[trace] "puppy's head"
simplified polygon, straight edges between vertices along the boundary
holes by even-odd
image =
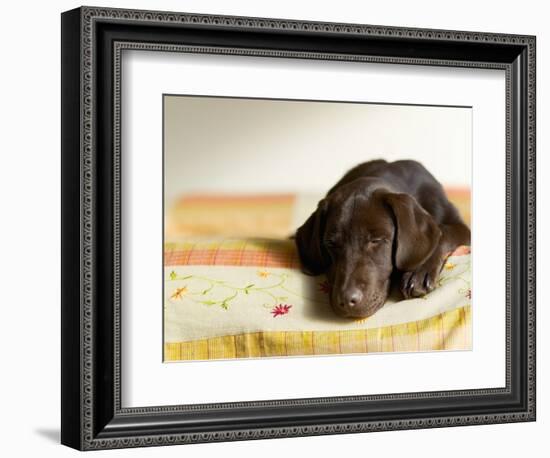
[[[318,203],[318,208],[296,232],[296,243],[304,272],[311,275],[326,274],[331,287],[330,301],[335,313],[345,317],[368,317],[381,308],[386,300],[390,289],[390,277],[395,268],[400,271],[413,271],[425,262],[437,246],[441,233],[431,216],[408,194],[396,193],[382,186],[379,180],[370,178],[360,178],[339,187]]]

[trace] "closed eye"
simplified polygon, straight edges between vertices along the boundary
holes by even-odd
[[[387,242],[387,239],[383,238],[378,238],[376,239],[371,239],[368,243],[371,245],[375,245],[385,243]]]
[[[337,241],[332,239],[325,239],[323,242],[323,243],[327,249],[334,249],[338,248],[339,245]]]

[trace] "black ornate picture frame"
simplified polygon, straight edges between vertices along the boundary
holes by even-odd
[[[314,22],[83,7],[62,14],[62,444],[82,450],[392,430],[527,421],[535,421],[535,36],[530,36]],[[500,69],[506,72],[506,384],[505,388],[244,402],[127,408],[121,406],[120,209],[120,55],[125,49],[367,62]]]

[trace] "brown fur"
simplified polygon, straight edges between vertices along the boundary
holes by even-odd
[[[331,286],[331,305],[337,314],[348,317],[367,317],[379,310],[387,299],[392,278],[398,278],[400,290],[404,298],[420,297],[435,287],[446,254],[461,245],[470,243],[470,230],[464,223],[455,207],[449,202],[441,185],[419,162],[407,160],[388,163],[382,159],[361,164],[349,171],[327,194],[319,203],[317,209],[297,231],[295,239],[304,272],[313,275],[326,274]]]

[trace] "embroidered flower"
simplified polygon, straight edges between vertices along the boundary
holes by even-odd
[[[446,265],[445,263],[444,269],[446,270],[450,270],[455,269],[453,268],[457,266],[456,265],[450,262],[449,261]]]
[[[319,282],[319,287],[320,291],[326,294],[330,294],[331,290],[331,287],[328,281],[326,280],[325,280],[320,283]]]
[[[280,316],[288,314],[292,305],[286,304],[279,304],[271,310],[271,312],[274,318],[278,316]]]
[[[177,288],[173,294],[172,293],[171,299],[182,299],[184,295],[188,292],[188,288],[185,286],[184,286],[180,288]]]
[[[468,289],[465,295],[466,298],[471,300],[471,289]]]
[[[263,278],[267,278],[269,276],[269,272],[265,270],[261,270],[257,272],[259,277]]]
[[[175,280],[177,279],[177,275],[175,271],[171,271],[169,275],[170,276],[170,280]]]

